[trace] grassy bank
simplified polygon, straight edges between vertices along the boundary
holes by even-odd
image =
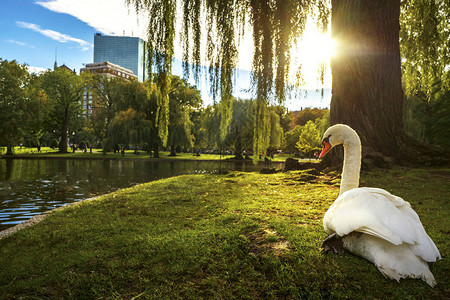
[[[338,194],[338,179],[328,175],[319,177],[303,172],[290,172],[267,175],[252,173],[232,173],[225,175],[200,175],[182,176],[140,185],[54,212],[41,223],[0,240],[0,298],[65,298],[84,299],[107,298],[173,299],[180,298],[189,299],[328,298],[332,297],[394,299],[416,298],[421,299],[441,299],[450,297],[449,284],[450,264],[447,259],[439,260],[432,269],[438,284],[433,290],[421,280],[408,279],[397,282],[385,279],[371,263],[347,253],[343,255],[323,254],[319,249],[321,242],[326,236],[322,227],[323,214]],[[450,169],[395,170],[388,172],[373,172],[362,175],[362,185],[382,187],[406,199],[418,213],[427,231],[445,258],[449,252],[448,231],[449,227]]]
[[[57,149],[53,149],[49,147],[42,147],[41,152],[37,152],[37,148],[15,147],[14,153],[14,157],[21,158],[67,158],[101,159],[154,159],[144,151],[140,151],[138,155],[134,154],[134,150],[126,150],[124,156],[119,153],[108,152],[104,155],[101,149],[94,149],[91,154],[89,150],[85,153],[80,150],[75,151],[77,152],[59,153]],[[221,160],[233,158],[233,155],[205,154],[198,156],[193,155],[193,153],[177,153],[176,156],[170,156],[170,151],[160,151],[159,153],[160,159],[204,160]],[[284,162],[289,157],[293,157],[293,154],[276,154],[272,160],[273,161]],[[6,157],[6,148],[0,148],[0,156]],[[313,159],[302,159],[305,161],[317,161]]]

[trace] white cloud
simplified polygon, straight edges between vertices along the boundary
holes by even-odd
[[[39,25],[20,21],[15,21],[18,26],[23,28],[32,30],[52,39],[63,43],[67,43],[71,42],[76,43],[81,47],[82,51],[86,51],[90,49],[92,46],[92,44],[83,40],[76,38],[72,37],[72,36],[48,29],[42,29]]]
[[[137,15],[133,7],[128,7],[124,0],[79,0],[75,1],[71,0],[50,0],[48,1],[36,1],[35,3],[54,12],[68,14],[82,21],[99,32],[108,35],[120,35],[134,36],[146,39],[146,30],[148,14],[143,12]]]
[[[23,46],[27,45],[25,43],[13,40],[7,40],[7,42],[15,44],[22,46]]]
[[[17,45],[27,47],[34,49],[36,49],[36,47],[32,45],[30,45],[26,43],[18,41],[12,40],[7,40],[8,43],[16,44]]]
[[[147,26],[149,14],[142,10],[138,15],[133,6],[128,6],[124,0],[79,0],[75,1],[71,0],[35,0],[35,3],[54,12],[68,14],[80,20],[93,28],[100,33],[107,35],[122,36],[122,35],[139,37],[145,40],[147,39]],[[239,54],[239,67],[250,71],[253,58],[253,41],[250,33],[241,42]],[[180,40],[181,22],[177,22],[175,48],[175,57],[182,59],[182,50]],[[206,40],[206,34],[205,39],[202,43],[205,44]]]
[[[28,70],[29,73],[34,74],[38,74],[44,72],[45,72],[49,69],[38,67],[30,66],[26,66]]]

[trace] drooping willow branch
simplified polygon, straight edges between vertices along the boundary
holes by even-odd
[[[315,9],[319,11],[319,17],[325,29],[329,14],[327,0],[189,0],[127,0],[128,5],[133,5],[136,11],[145,10],[149,12],[148,29],[148,37],[149,49],[155,53],[155,60],[149,63],[157,69],[157,79],[163,98],[161,105],[159,124],[162,128],[167,125],[163,120],[167,115],[167,74],[171,72],[171,68],[174,51],[175,23],[181,21],[181,41],[183,45],[183,72],[186,77],[192,71],[197,82],[203,65],[208,67],[211,92],[214,98],[220,96],[221,138],[225,138],[232,113],[232,97],[234,76],[238,61],[238,42],[244,38],[245,28],[251,26],[254,48],[252,75],[252,86],[257,102],[256,108],[254,150],[258,153],[266,146],[268,139],[267,124],[268,120],[266,108],[271,99],[276,99],[281,103],[285,100],[286,86],[289,79],[290,49],[303,32],[307,18]],[[161,133],[167,133],[161,128]]]

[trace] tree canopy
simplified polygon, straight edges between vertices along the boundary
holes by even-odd
[[[48,71],[42,75],[42,85],[43,89],[47,95],[51,106],[49,114],[50,118],[49,119],[53,127],[58,129],[60,133],[60,137],[59,152],[67,152],[69,123],[72,119],[72,121],[80,115],[82,99],[85,86],[83,78],[63,68],[59,68],[53,71]]]
[[[19,64],[15,61],[8,61],[0,59],[0,136],[0,144],[7,146],[7,154],[13,154],[13,147],[24,134],[24,126],[25,122],[28,117],[29,110],[27,110],[28,95],[26,86],[28,86],[30,77],[25,66]]]

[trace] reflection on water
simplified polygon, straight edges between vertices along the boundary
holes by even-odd
[[[253,171],[262,168],[263,164],[256,166],[251,162],[185,161],[174,160],[166,161],[99,160],[63,159],[0,159],[0,231],[13,226],[45,211],[98,195],[108,193],[118,189],[132,186],[141,183],[182,174],[192,174],[225,170]],[[280,168],[280,164],[274,166]]]

